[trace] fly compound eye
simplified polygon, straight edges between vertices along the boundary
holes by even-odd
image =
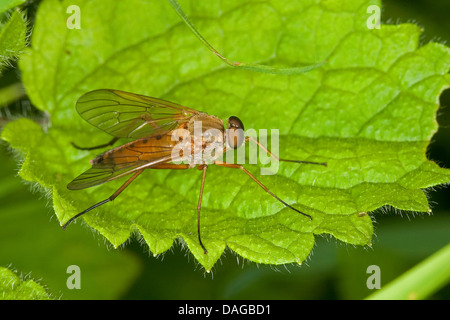
[[[244,126],[241,120],[235,116],[231,116],[228,120],[227,139],[229,146],[235,149],[239,147],[243,144],[245,136],[244,133]]]

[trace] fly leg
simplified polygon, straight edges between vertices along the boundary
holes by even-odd
[[[311,216],[296,209],[288,204],[273,193],[256,178],[247,170],[241,165],[235,164],[231,164],[219,161],[215,161],[214,164],[224,167],[238,169],[242,170],[245,173],[254,181],[265,191],[269,194],[287,207],[305,216],[311,220],[313,220]]]
[[[91,147],[81,147],[72,142],[71,141],[72,146],[76,148],[76,149],[83,150],[93,150],[102,148],[106,147],[111,146],[117,141],[120,139],[118,137],[114,137],[110,142],[104,144]]]
[[[203,170],[202,180],[201,184],[201,188],[199,196],[198,204],[197,209],[197,219],[198,239],[201,246],[204,251],[204,254],[207,254],[207,250],[203,244],[201,240],[200,225],[200,217],[201,205],[204,187],[205,179],[206,175],[206,171],[208,167],[208,165],[204,164],[204,165],[197,166],[199,170]]]
[[[64,229],[73,221],[80,216],[108,202],[112,201],[140,174],[144,170],[139,170],[128,180],[112,195],[108,198],[92,206],[68,220],[62,227]],[[155,169],[187,169],[190,167],[187,165],[165,164],[160,164],[152,167],[150,168]]]
[[[200,192],[199,197],[197,209],[197,223],[198,241],[204,252],[204,254],[207,254],[207,250],[205,246],[203,244],[201,239],[200,224],[200,219],[201,205],[202,199],[205,180],[206,175],[207,165],[200,165],[199,164],[198,169],[203,171],[203,173]],[[187,169],[191,168],[189,164],[175,164],[166,163],[162,164],[159,164],[151,167],[151,169]]]
[[[106,203],[114,200],[131,182],[144,171],[141,169],[133,174],[133,176],[126,181],[115,193],[108,198],[92,206],[78,214],[68,220],[62,227],[64,229],[73,221],[80,216],[92,210],[93,209],[98,207]]]

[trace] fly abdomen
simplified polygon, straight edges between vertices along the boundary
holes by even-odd
[[[97,157],[91,160],[90,159],[90,163],[93,167],[94,166],[102,162],[103,162],[104,158],[104,153],[97,156]]]

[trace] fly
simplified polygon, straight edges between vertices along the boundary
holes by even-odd
[[[121,187],[108,198],[97,203],[69,219],[63,226],[64,230],[72,221],[95,208],[113,200],[146,169],[168,169],[183,170],[197,167],[203,173],[197,208],[197,225],[198,241],[206,255],[208,251],[201,241],[200,215],[202,199],[207,169],[210,164],[241,170],[269,194],[287,207],[312,220],[311,216],[292,207],[273,193],[240,164],[228,163],[217,160],[220,156],[229,150],[238,148],[249,141],[256,143],[275,160],[280,161],[313,164],[326,166],[326,163],[280,159],[273,154],[253,137],[245,136],[243,123],[237,116],[228,117],[226,131],[223,121],[215,116],[160,99],[117,90],[101,89],[86,93],[77,101],[76,108],[81,117],[91,124],[114,137],[109,143],[94,147],[84,148],[73,145],[82,150],[91,150],[112,145],[121,138],[133,139],[133,141],[109,150],[90,161],[92,167],[71,181],[67,187],[71,190],[79,190],[102,184],[126,176],[131,176]],[[201,122],[201,132],[196,131],[195,124]],[[205,152],[214,149],[219,152]],[[214,134],[204,134],[211,131]]]

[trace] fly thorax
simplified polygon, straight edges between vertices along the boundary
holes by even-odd
[[[224,143],[224,134],[223,121],[216,117],[205,114],[200,114],[192,118],[188,126],[191,136],[191,156],[189,160],[190,164],[201,164],[210,163],[218,158],[223,153]]]

